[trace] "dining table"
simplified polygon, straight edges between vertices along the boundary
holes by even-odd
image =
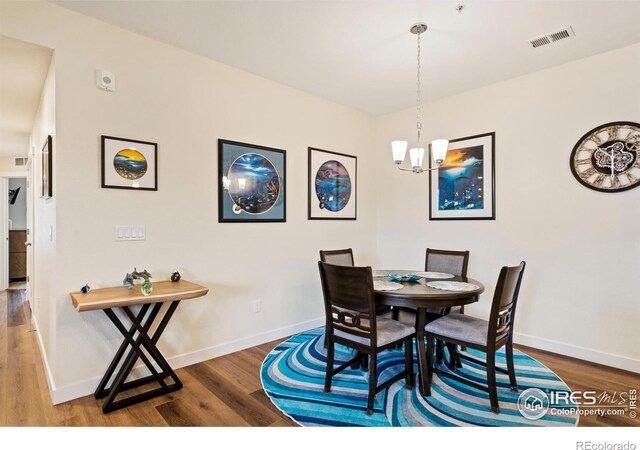
[[[416,330],[416,350],[418,362],[418,385],[421,395],[425,395],[429,381],[427,375],[427,369],[426,348],[424,343],[427,308],[443,308],[446,312],[452,307],[462,306],[476,302],[484,291],[484,287],[482,283],[474,279],[441,272],[427,272],[404,270],[373,270],[376,305],[411,308],[416,310],[415,326]]]

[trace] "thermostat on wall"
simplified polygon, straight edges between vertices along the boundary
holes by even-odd
[[[108,91],[115,91],[115,77],[112,73],[105,70],[96,70],[96,84],[98,88]]]

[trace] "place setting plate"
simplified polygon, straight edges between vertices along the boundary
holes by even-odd
[[[433,281],[431,282],[427,282],[425,286],[431,287],[436,289],[452,291],[474,291],[480,287],[471,283],[452,281]]]
[[[414,274],[423,278],[434,279],[447,279],[456,277],[453,274],[440,272],[433,272],[429,271],[431,272],[417,272]]]
[[[389,291],[398,290],[403,288],[403,285],[399,283],[395,282],[379,280],[374,280],[373,285],[374,283],[374,290],[381,291]]]

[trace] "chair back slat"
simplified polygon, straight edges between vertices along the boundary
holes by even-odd
[[[442,272],[465,277],[467,276],[467,269],[469,257],[469,251],[460,251],[442,250],[427,248],[425,263],[425,271]]]
[[[376,326],[375,314],[376,313],[372,271],[370,267],[351,267],[331,264],[319,261],[319,268],[324,298],[328,332],[332,332],[334,328],[341,331],[370,339],[375,344]]]
[[[347,249],[331,250],[320,250],[320,261],[335,265],[348,266],[355,266],[352,248]]]
[[[523,261],[519,265],[510,267],[506,266],[501,269],[493,299],[489,322],[488,341],[489,346],[508,337],[512,336],[516,307],[521,283],[526,263]]]

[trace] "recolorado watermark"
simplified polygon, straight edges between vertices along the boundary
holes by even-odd
[[[567,391],[542,390],[537,388],[530,388],[523,391],[520,395],[517,403],[518,409],[525,418],[532,420],[537,420],[547,415],[556,416],[627,416],[633,419],[637,417],[637,389],[631,389],[627,391],[617,392],[575,391],[571,392]],[[588,448],[584,446],[584,450],[617,450],[618,447]],[[620,450],[628,450],[621,447]]]
[[[576,441],[576,450],[636,450],[636,444],[631,442],[619,443],[603,442],[581,441]]]

